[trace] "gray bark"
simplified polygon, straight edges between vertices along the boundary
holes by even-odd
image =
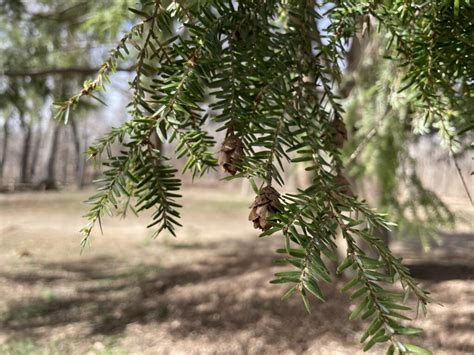
[[[26,121],[24,112],[20,111],[20,121],[21,127],[24,133],[22,149],[20,164],[20,184],[27,184],[30,182],[29,167],[30,154],[31,150],[32,136],[32,129],[30,124]]]
[[[62,180],[63,185],[67,184],[68,173],[69,161],[70,160],[69,155],[70,151],[69,140],[70,139],[69,135],[67,131],[66,132],[65,130],[63,139],[64,138],[66,142],[62,147],[63,152],[62,159],[62,177],[61,182]]]
[[[85,163],[83,151],[80,140],[79,131],[77,123],[74,118],[70,118],[71,132],[72,132],[74,148],[75,152],[75,160],[76,176],[75,176],[77,187],[81,190],[84,186],[84,171]]]
[[[54,124],[54,129],[53,133],[51,146],[49,154],[47,161],[46,171],[46,175],[41,184],[43,188],[47,190],[52,189],[57,189],[56,170],[56,166],[58,154],[59,142],[60,134],[62,126],[59,124]]]
[[[37,136],[34,144],[33,153],[30,165],[29,172],[31,179],[33,179],[35,175],[38,162],[40,154],[40,149],[43,137],[43,132],[41,128],[42,122],[42,118],[38,124]]]
[[[2,152],[2,154],[0,160],[0,182],[2,182],[4,174],[4,167],[5,167],[8,155],[8,151],[9,135],[10,134],[9,129],[9,122],[8,118],[6,118],[4,123],[3,130]]]

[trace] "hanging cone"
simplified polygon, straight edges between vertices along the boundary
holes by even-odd
[[[250,207],[251,211],[249,215],[249,220],[253,222],[255,229],[269,230],[270,226],[267,221],[268,216],[281,210],[279,200],[280,195],[274,188],[270,186],[265,186],[260,192],[253,203]]]
[[[353,197],[355,196],[352,190],[349,182],[345,176],[340,172],[339,173],[335,179],[339,191],[343,194],[348,196]]]
[[[338,118],[333,121],[333,128],[334,130],[332,134],[332,138],[335,145],[339,147],[342,147],[345,141],[347,140],[348,136],[346,127],[344,123],[341,119]]]
[[[244,158],[243,144],[239,138],[235,135],[232,129],[230,129],[224,141],[219,153],[219,164],[223,169],[225,171],[233,175],[237,174],[238,168],[236,163]]]

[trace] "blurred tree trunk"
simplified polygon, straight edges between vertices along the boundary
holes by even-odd
[[[360,75],[359,64],[361,63],[364,56],[371,56],[375,57],[380,45],[381,45],[379,41],[372,39],[371,41],[367,34],[363,33],[354,37],[346,57],[347,63],[345,81],[340,90],[342,98],[346,98],[351,95],[352,91],[357,84],[358,80],[362,81],[365,79]],[[368,182],[371,186],[365,190],[363,184],[357,184],[351,178],[350,180],[356,194],[368,202],[369,206],[373,208],[376,208],[380,206],[383,192],[379,183],[376,179],[372,179]],[[385,229],[378,229],[374,231],[374,235],[382,239],[387,246],[390,242],[390,232]],[[361,23],[366,20],[365,19],[361,19]],[[353,127],[350,131],[354,131]]]
[[[365,55],[374,55],[374,52],[378,50],[379,43],[373,43],[364,29],[361,33],[353,37],[346,56],[346,66],[343,80],[339,89],[339,93],[342,98],[346,98],[350,96],[353,90],[362,78],[360,77],[359,72],[360,64]],[[380,203],[382,194],[376,180],[371,182],[372,188],[368,192],[355,183],[355,181],[345,174],[350,182],[355,194],[368,201],[371,207],[377,207]],[[338,258],[342,261],[346,256],[347,245],[345,239],[339,234],[336,243],[338,250]],[[390,241],[390,232],[384,229],[377,229],[373,233],[380,238],[388,245]],[[359,19],[361,25],[368,19],[363,17]],[[317,43],[321,46],[323,46],[320,38],[317,38]],[[324,62],[324,55],[322,59]]]
[[[60,133],[61,131],[62,125],[54,123],[54,129],[53,133],[51,146],[49,154],[47,161],[46,171],[46,175],[41,184],[44,189],[48,190],[53,189],[57,189],[56,172],[56,164],[58,153]]]
[[[32,138],[32,128],[30,124],[26,121],[25,114],[21,109],[19,112],[20,125],[24,133],[22,150],[20,164],[20,184],[26,184],[30,182],[29,167],[29,161],[31,148]]]
[[[8,151],[9,135],[10,134],[9,127],[9,120],[6,116],[5,119],[3,127],[3,135],[2,150],[2,154],[0,160],[0,184],[3,180],[4,174],[4,167],[5,167],[8,155]]]
[[[62,177],[61,181],[63,185],[66,185],[68,181],[68,168],[70,164],[70,160],[69,156],[70,150],[70,146],[69,142],[70,138],[68,131],[64,131],[63,137],[65,142],[62,146],[62,152],[63,150],[62,159],[59,160],[62,161]]]
[[[40,149],[43,137],[43,131],[42,129],[43,115],[38,124],[37,136],[34,145],[32,159],[30,165],[30,172],[29,172],[31,179],[33,179],[35,175],[38,162],[40,154]]]
[[[86,184],[90,182],[90,179],[88,179],[87,170],[88,167],[87,162],[87,158],[86,154],[83,153],[85,152],[81,152],[82,160],[82,166],[83,168],[81,180],[81,185],[83,188]],[[80,138],[82,143],[82,147],[84,147],[84,151],[86,150],[89,145],[89,137],[87,124],[87,120],[84,120],[84,125],[82,129],[82,135]]]
[[[79,133],[79,129],[75,118],[71,117],[70,118],[71,132],[72,132],[74,148],[75,152],[75,162],[76,176],[75,176],[77,187],[81,190],[84,186],[84,172],[85,162],[82,149],[81,144]]]

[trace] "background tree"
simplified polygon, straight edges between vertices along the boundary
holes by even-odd
[[[415,117],[415,111],[412,106],[416,94],[407,90],[402,90],[404,83],[396,79],[399,68],[394,63],[383,59],[387,41],[382,34],[373,34],[360,53],[361,58],[357,69],[346,75],[346,87],[352,85],[351,93],[344,101],[346,113],[345,117],[349,133],[350,139],[343,152],[345,164],[350,174],[357,183],[358,191],[374,206],[387,213],[393,221],[397,222],[396,231],[397,235],[416,235],[420,237],[425,249],[429,248],[430,237],[435,237],[439,228],[453,225],[455,216],[438,196],[436,192],[425,187],[418,173],[416,157],[412,152],[420,136],[412,134]],[[439,140],[434,130],[430,130],[425,136],[439,145]],[[466,119],[467,114],[462,114],[460,120]]]
[[[8,144],[9,138],[19,128],[22,133],[22,146],[20,156],[17,181],[24,187],[39,185],[44,188],[56,188],[58,182],[57,169],[57,160],[62,157],[62,147],[70,143],[74,144],[75,159],[69,159],[76,164],[71,164],[66,160],[64,166],[77,166],[76,183],[81,186],[84,180],[83,157],[84,145],[80,140],[82,130],[80,116],[84,116],[92,105],[83,105],[83,109],[74,115],[74,124],[71,129],[73,139],[60,144],[61,138],[69,132],[59,126],[51,130],[53,134],[41,133],[52,119],[50,107],[53,97],[66,97],[79,87],[86,76],[95,73],[94,56],[108,50],[103,41],[109,41],[129,17],[126,10],[128,1],[113,1],[91,2],[75,1],[66,3],[55,0],[21,1],[2,1],[0,32],[2,43],[0,98],[4,129],[4,141],[2,153],[2,177],[5,172],[6,161],[12,163],[13,159],[7,159],[10,150],[11,155],[16,147]],[[101,18],[101,26],[97,26],[97,18]],[[8,180],[12,179],[11,172]]]

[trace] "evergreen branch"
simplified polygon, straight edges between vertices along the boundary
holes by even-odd
[[[117,202],[122,194],[128,195],[127,189],[125,187],[125,180],[129,178],[129,170],[134,158],[134,153],[133,150],[128,152],[128,154],[109,158],[103,165],[110,168],[103,173],[104,178],[97,180],[96,183],[102,183],[101,187],[98,189],[98,193],[87,200],[86,203],[94,205],[93,206],[85,217],[88,219],[88,223],[81,230],[83,237],[81,244],[83,250],[88,242],[92,231],[96,223],[99,223],[102,231],[101,219],[104,214],[112,215],[110,205],[117,207]]]
[[[152,217],[152,221],[147,227],[159,226],[153,234],[153,238],[157,236],[164,230],[168,230],[172,235],[176,236],[175,226],[181,226],[177,219],[179,219],[180,215],[177,209],[181,207],[174,199],[182,197],[175,192],[180,190],[181,183],[180,180],[175,178],[177,170],[170,166],[163,164],[164,158],[158,150],[148,146],[144,153],[138,161],[139,163],[135,168],[134,175],[138,177],[140,181],[136,187],[136,194],[138,198],[136,204],[138,212],[155,207],[156,210]]]
[[[265,171],[266,169],[266,177],[267,185],[271,185],[272,180],[274,175],[275,175],[273,163],[274,158],[277,153],[278,143],[278,139],[282,129],[284,125],[285,116],[287,113],[285,108],[282,113],[277,122],[276,127],[273,133],[273,137],[269,148],[267,161]]]
[[[197,47],[190,55],[182,74],[176,84],[168,83],[162,87],[169,86],[174,92],[167,95],[164,100],[159,101],[163,105],[150,116],[151,119],[157,120],[155,126],[161,129],[163,138],[167,136],[167,129],[171,129],[171,136],[170,143],[176,138],[180,142],[176,149],[179,158],[186,154],[188,157],[188,161],[185,165],[184,170],[193,169],[193,176],[205,174],[206,170],[215,166],[216,162],[206,148],[214,145],[214,140],[200,128],[197,116],[193,110],[200,109],[187,98],[184,100],[185,94],[189,96],[189,92],[185,93],[185,89],[196,74],[201,48]],[[175,119],[183,115],[189,115],[190,119],[189,122],[191,129],[185,132],[186,124]],[[166,122],[165,126],[160,126],[159,120]],[[169,117],[174,115],[174,119]]]
[[[174,5],[176,9],[176,10],[181,9],[183,13],[187,18],[188,21],[191,21],[195,19],[195,17],[191,12],[191,10],[186,6],[182,4],[184,3],[180,0],[173,0]],[[183,20],[183,16],[179,16],[179,14],[177,14],[177,17],[180,18],[181,22]]]
[[[67,123],[70,110],[75,108],[83,96],[93,96],[93,92],[104,90],[104,82],[108,82],[110,81],[109,77],[110,73],[116,72],[118,59],[123,57],[122,51],[128,54],[127,42],[142,31],[146,21],[143,21],[135,26],[123,36],[119,43],[99,69],[96,78],[91,81],[86,81],[83,88],[80,93],[63,102],[58,102],[54,104],[58,109],[54,118],[61,121],[63,120]],[[99,100],[96,96],[95,98]]]
[[[6,71],[0,73],[2,75],[8,77],[29,77],[33,78],[54,75],[66,76],[81,75],[90,75],[101,71],[102,67],[63,67],[65,68],[57,67],[51,67],[53,68],[34,69],[30,69],[26,68],[22,70]],[[130,72],[136,69],[132,67],[116,67],[114,72]]]
[[[88,148],[86,153],[89,158],[93,158],[100,157],[104,151],[108,151],[108,156],[111,157],[112,153],[110,150],[112,145],[118,140],[121,142],[123,142],[124,135],[130,130],[130,123],[126,121],[122,126],[117,128],[113,128],[106,134],[102,137],[93,145]]]
[[[134,102],[137,102],[139,97],[140,82],[140,78],[142,74],[143,68],[144,63],[147,56],[148,49],[150,42],[152,38],[157,16],[159,15],[161,8],[161,0],[156,0],[154,7],[153,14],[143,22],[150,22],[149,28],[143,44],[139,52],[136,73],[136,75],[132,83],[132,86],[134,90]]]
[[[412,291],[424,308],[427,303],[432,301],[423,290],[419,288],[408,272],[407,268],[401,265],[401,261],[395,258],[381,240],[373,236],[369,236],[366,232],[357,230],[352,227],[359,224],[355,221],[350,221],[347,225],[343,220],[337,207],[331,206],[337,222],[348,245],[348,256],[338,269],[339,273],[351,265],[357,272],[357,276],[344,287],[342,291],[346,291],[358,285],[363,287],[352,293],[351,299],[356,299],[365,294],[367,295],[351,314],[350,319],[355,319],[362,315],[362,319],[369,319],[373,317],[372,322],[361,338],[361,342],[367,341],[363,351],[366,351],[379,342],[391,341],[391,349],[396,348],[403,353],[407,352],[407,345],[396,339],[396,335],[417,335],[421,333],[421,329],[409,328],[404,326],[397,322],[398,319],[410,319],[395,310],[407,311],[411,309],[398,302],[407,297],[408,291]],[[369,258],[356,243],[351,232],[363,238],[369,245],[375,249],[382,262],[377,259]],[[396,292],[384,290],[378,283],[394,284],[394,276],[398,276],[405,293],[405,297],[399,296]],[[385,265],[388,275],[375,271]],[[371,214],[365,214],[366,218],[371,219]],[[380,330],[382,325],[384,329]]]

